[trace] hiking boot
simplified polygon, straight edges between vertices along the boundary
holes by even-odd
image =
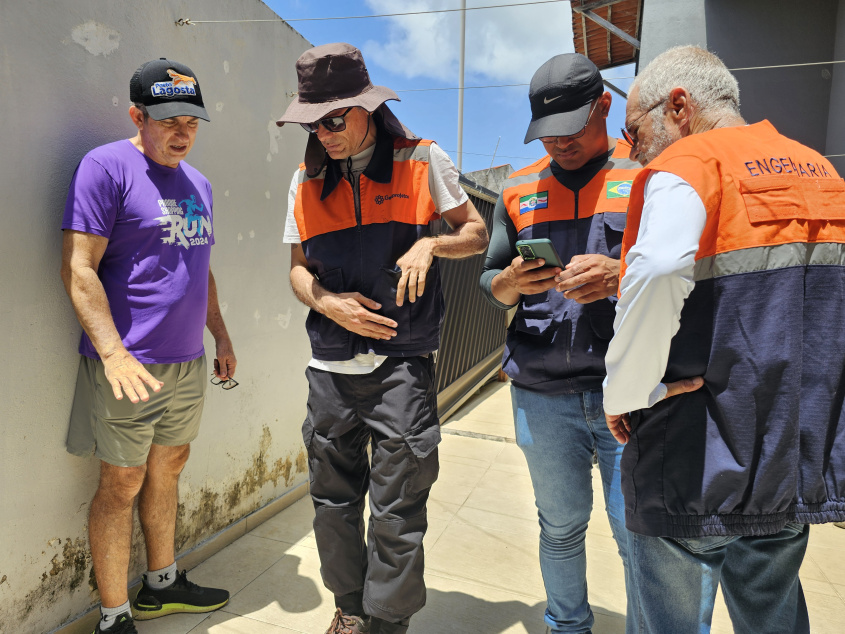
[[[332,622],[325,634],[369,634],[371,621],[370,617],[364,618],[351,615],[345,615],[340,608],[337,608]]]
[[[98,622],[96,627],[92,634],[138,634],[137,630],[134,625],[133,619],[129,613],[127,613],[118,615],[114,624],[109,629],[103,630],[100,629],[100,623]]]
[[[202,613],[217,610],[226,604],[229,599],[229,591],[221,589],[202,587],[187,580],[186,575],[186,570],[177,573],[175,581],[169,586],[163,589],[153,589],[148,586],[145,579],[142,587],[132,605],[135,620],[148,620],[176,613]]]

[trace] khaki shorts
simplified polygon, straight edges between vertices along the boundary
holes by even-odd
[[[82,356],[80,364],[67,441],[67,451],[74,455],[86,456],[94,452],[99,459],[115,466],[130,467],[145,465],[151,445],[178,446],[189,444],[198,434],[208,380],[205,356],[188,362],[168,364],[144,364],[145,369],[165,384],[157,394],[145,385],[150,396],[149,401],[133,404],[125,394],[122,400],[115,399],[112,388],[105,376],[103,362]]]

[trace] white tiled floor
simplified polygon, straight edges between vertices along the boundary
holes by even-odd
[[[508,385],[495,383],[487,386],[446,423],[440,451],[441,474],[433,489],[429,506],[430,527],[425,539],[428,604],[413,620],[411,631],[420,634],[544,634],[545,596],[537,558],[539,532],[530,482],[522,453],[513,442],[513,427]],[[140,634],[277,634],[288,632],[323,634],[331,619],[334,601],[320,580],[319,561],[311,527],[313,507],[306,497],[261,525],[191,571],[190,579],[201,584],[226,586],[233,595],[229,604],[213,615],[178,615],[136,624]],[[845,530],[828,525],[813,527],[802,576],[814,634],[845,633]],[[587,537],[589,595],[596,618],[594,634],[623,634],[625,605],[623,573],[602,504],[596,503]],[[721,600],[714,616],[713,633],[727,633],[733,631]],[[504,437],[501,441],[452,434],[457,433]],[[595,499],[601,500],[598,474],[594,477]]]

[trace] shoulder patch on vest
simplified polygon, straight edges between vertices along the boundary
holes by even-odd
[[[632,186],[632,180],[627,180],[623,181],[611,181],[607,182],[606,198],[629,198]]]
[[[520,215],[526,213],[539,209],[546,208],[548,207],[548,191],[533,193],[519,198],[519,211]]]

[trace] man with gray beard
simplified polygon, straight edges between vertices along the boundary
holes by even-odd
[[[630,155],[646,167],[634,180],[622,250],[621,290],[607,362],[604,403],[608,428],[625,447],[621,463],[630,569],[637,595],[637,613],[629,614],[627,632],[708,632],[719,583],[736,632],[809,632],[809,619],[798,574],[807,545],[809,525],[845,519],[845,420],[841,395],[845,389],[845,339],[829,336],[830,326],[845,320],[845,304],[841,301],[845,278],[845,185],[829,162],[813,150],[779,134],[767,120],[748,126],[740,115],[738,84],[719,58],[698,47],[685,46],[662,53],[638,77],[629,94],[625,133],[633,147]],[[666,401],[668,383],[681,382],[685,393]]]

